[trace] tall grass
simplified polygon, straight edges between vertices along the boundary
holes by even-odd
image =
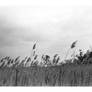
[[[32,54],[29,58],[28,56],[26,57],[22,60],[20,60],[20,56],[13,58],[8,56],[1,58],[0,63],[0,86],[88,86],[92,85],[92,51],[87,51],[84,55],[81,49],[78,56],[77,54],[75,59],[75,54],[73,58],[74,59],[65,59],[66,62],[64,63],[59,63],[60,61],[60,56],[57,54],[55,54],[52,60],[51,60],[49,55],[42,55],[41,60],[41,61],[39,64],[38,56],[36,52],[36,44],[34,44],[32,50]],[[73,42],[70,48],[71,49],[73,49],[75,46],[77,41],[76,41],[74,42]],[[67,53],[66,56],[68,55]]]
[[[20,69],[20,67],[16,69],[17,68],[4,68],[0,69],[0,86],[91,86],[92,84],[92,65],[86,66],[88,65],[65,65],[63,66],[59,66],[43,67],[38,67],[40,66],[34,67],[36,66],[22,68],[22,66]]]

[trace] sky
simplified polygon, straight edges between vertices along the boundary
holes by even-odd
[[[8,55],[13,56],[24,56],[29,55],[30,57],[32,50],[32,48],[35,42],[37,42],[37,52],[39,55],[44,54],[48,54],[53,56],[55,54],[59,54],[63,59],[67,52],[67,51],[70,47],[73,41],[74,42],[75,40],[79,40],[78,41],[75,48],[69,52],[71,53],[75,50],[81,49],[86,50],[90,47],[91,49],[92,43],[92,19],[92,8],[89,4],[88,6],[84,0],[85,4],[77,2],[69,2],[69,0],[65,0],[61,2],[56,0],[48,0],[45,2],[44,2],[41,0],[40,0],[35,3],[35,1],[29,4],[29,3],[21,5],[22,4],[20,2],[16,4],[21,4],[19,5],[12,5],[14,4],[6,5],[1,5],[0,8],[0,56],[4,56]]]

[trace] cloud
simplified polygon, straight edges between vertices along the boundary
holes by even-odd
[[[16,37],[21,41],[30,43],[31,42],[36,42],[34,41],[42,42],[47,40],[45,36],[39,31],[37,31],[34,29],[25,27],[23,28],[20,27],[15,33],[14,31],[14,36]]]
[[[24,11],[28,9],[27,8],[25,10],[25,8],[18,10],[18,8],[13,10],[13,7],[11,12],[11,8],[9,12],[8,10],[7,13],[3,13],[1,12],[0,14],[5,16],[0,16],[0,46],[1,48],[2,46],[3,50],[2,52],[6,52],[4,50],[4,47],[8,47],[6,48],[12,50],[11,52],[17,53],[24,50],[26,51],[26,47],[30,49],[31,43],[38,41],[43,52],[44,49],[49,49],[45,51],[47,51],[50,53],[58,52],[62,53],[62,49],[67,48],[72,42],[73,41],[79,39],[85,39],[87,36],[87,40],[90,39],[92,39],[91,37],[92,31],[91,23],[92,25],[92,10],[88,8],[89,9],[80,9],[82,8],[72,10],[67,8],[65,11],[61,8],[58,11],[58,7],[54,12],[54,8],[53,11],[52,8],[50,10],[46,8],[38,8],[40,9],[34,8],[29,8],[27,12]],[[10,53],[8,49],[7,52],[9,52]],[[39,10],[39,12],[36,11]],[[30,9],[30,14],[29,12]],[[52,10],[52,12],[50,11]],[[90,34],[90,38],[89,37]],[[12,12],[13,11],[13,14]],[[15,51],[16,50],[18,51]]]
[[[44,36],[43,37],[39,31],[37,34],[37,32],[30,28],[23,27],[12,24],[12,22],[7,20],[8,19],[5,20],[1,18],[0,19],[0,47],[5,47],[9,46],[7,47],[15,46],[21,44],[22,44],[22,42],[26,43],[27,42],[31,42],[29,43],[36,41],[41,41],[39,42],[44,41],[46,40]]]
[[[14,44],[13,43],[11,37],[11,35],[13,31],[11,30],[13,30],[12,25],[10,26],[9,22],[6,20],[0,17],[0,48],[2,46],[6,46]]]

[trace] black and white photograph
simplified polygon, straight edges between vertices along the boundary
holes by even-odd
[[[92,2],[88,3],[86,2],[82,0],[82,2],[75,0],[42,0],[29,0],[30,2],[22,4],[24,0],[18,0],[22,2],[20,2],[16,4],[12,3],[8,5],[8,0],[7,1],[4,5],[0,4],[0,87],[6,87],[4,86],[11,87],[9,86],[16,87],[67,87],[76,86],[80,87],[87,86],[85,87],[92,86]]]

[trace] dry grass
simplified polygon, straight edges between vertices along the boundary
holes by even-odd
[[[1,68],[0,71],[0,86],[91,86],[92,84],[92,65],[72,65],[74,64],[66,65],[68,64],[65,65],[45,67],[34,66],[30,67],[26,67],[12,68],[13,67],[9,68],[8,67],[6,68]]]

